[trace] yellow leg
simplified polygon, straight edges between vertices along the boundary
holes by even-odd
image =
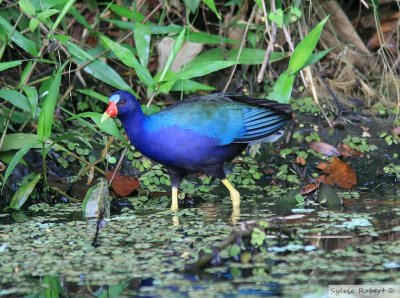
[[[176,187],[172,187],[172,198],[171,211],[175,212],[178,211],[178,188]]]
[[[241,206],[240,205],[240,195],[239,193],[229,181],[225,178],[226,179],[222,179],[222,182],[229,191],[230,192],[230,196],[232,201],[233,208]]]

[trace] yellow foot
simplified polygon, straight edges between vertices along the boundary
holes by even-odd
[[[232,206],[235,207],[240,207],[240,194],[228,180],[226,178],[222,180],[222,182],[226,187],[229,190],[231,199],[232,201]]]
[[[233,224],[236,224],[240,219],[241,214],[240,207],[234,206],[232,207],[231,220]]]
[[[178,207],[178,189],[176,187],[172,187],[172,198],[171,211],[173,212],[177,212],[179,208]]]
[[[175,215],[172,217],[173,226],[179,226],[179,217]]]

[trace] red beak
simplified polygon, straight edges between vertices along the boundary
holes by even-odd
[[[118,113],[117,104],[116,102],[109,102],[108,106],[106,110],[101,119],[101,122],[103,122],[107,120],[108,118],[112,117],[112,118],[116,117]]]

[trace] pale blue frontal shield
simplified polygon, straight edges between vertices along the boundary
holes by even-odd
[[[110,102],[113,102],[117,103],[120,99],[120,95],[118,94],[113,94],[109,99]]]

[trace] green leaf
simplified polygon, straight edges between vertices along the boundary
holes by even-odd
[[[328,49],[315,53],[312,54],[303,66],[302,68],[305,68],[317,62],[330,52],[332,49],[333,48],[328,48]]]
[[[103,102],[107,104],[108,104],[109,99],[108,97],[101,94],[93,90],[89,89],[78,89],[77,91],[81,93],[97,99],[98,99]]]
[[[32,18],[29,23],[29,28],[31,32],[34,32],[39,25],[40,23],[38,19],[34,18]]]
[[[118,15],[122,17],[125,17],[135,21],[136,22],[141,22],[146,18],[142,14],[134,10],[132,10],[122,6],[114,4],[110,5],[110,10],[114,12]]]
[[[186,8],[190,10],[192,14],[196,13],[197,10],[199,6],[200,2],[200,0],[184,0],[184,1]]]
[[[1,151],[18,150],[23,148],[28,144],[36,144],[38,145],[37,149],[41,146],[39,142],[38,136],[37,134],[17,133],[12,133],[14,134],[9,134],[5,135],[3,144],[0,150]]]
[[[37,56],[38,54],[38,49],[35,43],[21,34],[19,31],[15,30],[13,26],[7,21],[2,17],[0,15],[0,27],[4,30],[3,33],[7,34],[8,38],[9,38],[16,44],[24,50],[33,56]]]
[[[135,43],[138,53],[139,59],[143,67],[147,67],[148,62],[149,58],[150,50],[151,32],[148,26],[142,24],[138,22],[135,25],[134,37]]]
[[[40,21],[45,22],[47,21],[47,19],[56,14],[60,12],[59,10],[55,9],[48,9],[39,13],[37,16]]]
[[[296,47],[290,59],[288,69],[288,73],[293,74],[299,72],[304,66],[309,59],[317,44],[324,26],[330,16],[328,16],[323,20],[316,26],[313,29]]]
[[[243,48],[240,55],[239,59],[238,64],[253,65],[257,65],[262,64],[265,56],[265,50],[249,48]],[[272,52],[270,58],[270,63],[279,61],[287,57],[287,53],[277,52]],[[239,49],[233,49],[228,52],[228,56],[227,59],[230,60],[235,61],[237,57]]]
[[[80,114],[79,114],[72,117],[69,119],[73,119],[79,117],[85,118],[88,117],[92,119],[101,130],[117,138],[118,139],[123,140],[123,138],[114,120],[110,119],[104,122],[101,122],[101,120],[102,114],[93,112],[85,112]]]
[[[160,76],[159,81],[159,82],[163,81],[164,78],[167,72],[170,68],[174,60],[182,46],[183,43],[186,30],[186,28],[184,28],[181,32],[178,37],[175,41],[173,48],[167,60],[163,70]]]
[[[221,36],[202,32],[194,32],[190,31],[187,35],[187,37],[186,41],[197,43],[208,44],[221,44],[225,43],[230,44],[238,44],[239,42],[235,40]]]
[[[221,20],[221,16],[218,11],[215,5],[215,4],[214,0],[203,0],[203,1],[214,13],[218,18],[219,19]]]
[[[92,28],[83,15],[74,7],[74,6],[70,8],[69,12],[73,17],[73,18],[87,29],[90,31],[92,31]]]
[[[36,88],[29,86],[25,86],[22,88],[25,93],[26,94],[30,104],[31,108],[31,112],[32,118],[34,118],[36,113],[36,111],[38,104],[38,94]]]
[[[30,16],[33,16],[35,14],[35,10],[34,6],[30,3],[30,1],[25,0],[21,0],[18,2],[20,7],[23,12]]]
[[[0,71],[4,71],[5,70],[16,66],[21,65],[21,63],[25,60],[13,60],[15,61],[5,62],[0,63]]]
[[[132,52],[128,49],[113,41],[105,36],[100,36],[101,40],[103,41],[107,48],[109,48],[118,58],[122,62],[126,65],[133,68],[136,72],[138,76],[143,82],[147,86],[153,86],[155,83],[152,77],[147,69],[141,65]]]
[[[94,77],[118,89],[129,91],[133,92],[130,87],[121,77],[114,69],[101,60],[94,60],[94,57],[76,45],[71,42],[67,42],[66,46],[71,55],[76,59],[79,65],[80,65],[89,61],[94,61],[84,67],[84,71],[88,73]]]
[[[279,77],[275,84],[273,91],[269,94],[268,94],[267,98],[271,100],[274,100],[280,103],[289,103],[290,98],[293,86],[293,84],[295,76],[294,74],[289,74],[288,71],[284,71]]]
[[[270,12],[268,16],[270,20],[276,24],[279,28],[282,28],[283,22],[283,13],[282,9],[277,9],[275,13],[271,12]]]
[[[38,132],[39,140],[43,142],[50,137],[51,133],[52,126],[54,121],[54,114],[59,92],[61,82],[61,78],[62,74],[64,68],[68,62],[67,61],[64,65],[57,70],[52,80],[47,94],[44,101],[39,118],[38,125]]]
[[[52,32],[54,32],[62,20],[68,12],[69,10],[75,2],[77,0],[69,0],[65,5],[62,10],[61,12],[54,23],[52,27]]]
[[[192,80],[188,80],[184,79],[186,80],[181,80],[175,81],[170,90],[171,91],[188,91],[192,92],[201,91],[208,91],[215,90],[215,88],[204,84],[202,84]]]
[[[165,78],[166,80],[171,81],[169,80],[189,79],[206,75],[213,72],[232,66],[237,63],[234,61],[209,61],[196,65],[196,67],[186,68],[182,70],[175,74],[171,73]]]
[[[24,111],[31,113],[31,106],[27,97],[26,97],[22,94],[16,91],[12,90],[0,90],[0,97],[16,106]]]
[[[40,180],[42,176],[41,174],[36,174],[30,181],[26,178],[30,178],[29,176],[25,177],[22,182],[20,187],[14,195],[11,200],[8,206],[8,208],[10,208],[16,210],[20,210],[21,208],[25,203],[31,194],[34,189],[36,185]]]
[[[39,142],[35,142],[37,143],[26,144],[25,142],[25,146],[15,153],[15,154],[8,166],[4,175],[2,182],[2,186],[1,193],[3,190],[4,186],[5,186],[8,179],[14,169],[19,162],[26,154],[29,150],[39,144]]]
[[[30,60],[25,66],[20,77],[20,82],[19,87],[24,86],[29,75],[32,71],[34,66],[33,61],[34,60]]]

